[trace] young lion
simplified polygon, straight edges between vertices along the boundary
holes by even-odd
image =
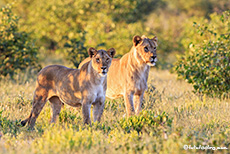
[[[123,96],[125,100],[126,110],[127,115],[130,116],[135,113],[136,115],[140,113],[142,104],[144,92],[147,88],[147,81],[149,73],[150,66],[155,66],[157,59],[156,49],[157,45],[157,37],[150,39],[144,36],[140,37],[141,36],[134,36],[133,41],[133,46],[129,52],[119,59],[113,59],[110,69],[108,73],[107,88],[106,97],[113,99]],[[85,59],[80,65],[80,67],[87,61],[90,59]]]
[[[51,122],[55,122],[59,115],[62,106],[62,102],[71,106],[75,107],[82,106],[83,119],[85,124],[91,124],[90,115],[90,108],[93,103],[93,113],[94,121],[100,121],[104,108],[105,94],[107,87],[107,74],[113,58],[115,54],[115,50],[113,47],[106,52],[105,50],[97,50],[91,47],[88,51],[90,57],[90,61],[84,64],[81,69],[71,69],[63,66],[57,65],[51,65],[44,68],[39,72],[36,83],[36,88],[34,93],[33,104],[32,110],[28,118],[21,122],[23,127],[28,122],[30,128],[33,128],[36,120],[47,100],[49,100],[53,111],[52,116]]]

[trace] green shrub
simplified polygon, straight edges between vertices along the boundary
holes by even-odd
[[[14,9],[15,12],[23,18],[20,21],[22,30],[32,33],[32,37],[36,39],[36,43],[43,49],[45,54],[51,50],[59,53],[64,51],[65,38],[67,37],[71,40],[73,39],[80,40],[82,32],[87,32],[86,37],[85,46],[94,47],[98,44],[105,43],[105,48],[107,49],[112,47],[116,49],[118,57],[128,52],[132,45],[132,39],[134,35],[145,35],[151,38],[151,37],[156,35],[159,40],[158,56],[159,60],[156,67],[161,68],[171,68],[176,59],[175,53],[182,53],[184,49],[182,40],[189,37],[182,32],[185,30],[190,30],[190,26],[188,27],[182,25],[188,25],[186,21],[194,17],[201,18],[203,15],[206,19],[211,12],[221,12],[230,8],[230,3],[225,0],[194,0],[190,2],[183,0],[178,1],[164,0],[121,0],[117,1],[107,0],[100,1],[96,0],[83,0],[79,1],[73,0],[56,0],[54,1],[40,0],[18,0],[3,0],[3,3],[15,2],[16,7]],[[81,57],[76,61],[80,61],[82,54],[77,55]]]
[[[16,135],[19,130],[19,124],[20,122],[16,120],[17,121],[12,121],[8,119],[9,118],[2,115],[3,114],[3,110],[1,110],[0,113],[0,131],[1,129],[0,133],[6,134],[4,133],[9,133],[13,135]]]
[[[124,118],[118,121],[119,126],[126,132],[131,132],[129,131],[134,130],[138,132],[147,132],[147,133],[151,132],[157,133],[161,132],[158,130],[162,129],[163,130],[167,128],[168,125],[170,127],[172,123],[172,119],[168,117],[168,116],[164,111],[162,114],[158,115],[151,111],[144,111],[138,116],[134,116],[127,118],[129,119]]]
[[[73,63],[73,64],[77,69],[79,65],[86,57],[88,57],[87,47],[85,45],[85,41],[86,41],[85,37],[85,33],[84,32],[82,38],[75,38],[69,39],[69,37],[66,37],[67,40],[65,44],[64,43],[64,48],[65,46],[67,57],[66,55],[67,60],[68,60]]]
[[[221,15],[222,16],[214,14],[210,16],[211,20],[207,22],[202,23],[201,25],[194,22],[194,26],[197,31],[197,35],[201,35],[195,40],[191,40],[189,47],[185,54],[179,57],[175,65],[175,70],[179,76],[187,80],[187,82],[192,84],[194,88],[194,93],[205,94],[212,96],[220,96],[225,95],[229,92],[230,88],[230,73],[229,75],[230,67],[230,31],[229,12],[226,12]],[[197,42],[194,44],[193,42]]]
[[[38,69],[41,67],[38,64],[37,52],[38,48],[34,45],[29,36],[26,32],[22,32],[18,30],[18,22],[19,18],[12,13],[10,4],[6,6],[1,8],[0,13],[0,67],[0,77],[7,76],[8,74],[12,78],[16,71],[19,70],[24,70],[28,67]]]
[[[33,37],[36,39],[38,44],[46,49],[52,50],[56,50],[56,52],[62,52],[65,50],[64,46],[66,43],[66,38],[76,44],[82,37],[83,32],[87,32],[85,35],[86,41],[84,42],[85,46],[96,47],[98,44],[105,43],[105,48],[109,48],[113,47],[117,50],[118,54],[122,55],[130,50],[132,43],[132,37],[135,35],[150,35],[154,35],[145,30],[145,25],[141,22],[144,20],[143,16],[158,6],[158,2],[155,0],[145,0],[141,1],[131,0],[124,0],[116,1],[106,0],[102,1],[82,0],[83,1],[69,0],[64,1],[62,0],[51,1],[43,0],[35,0],[26,2],[23,0],[18,0],[15,4],[15,11],[22,16],[21,22],[22,26],[21,29],[31,32]],[[3,0],[7,3],[14,1],[15,0]],[[77,55],[82,57],[82,53]],[[80,61],[80,57],[77,61]]]

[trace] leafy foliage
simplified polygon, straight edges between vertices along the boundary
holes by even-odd
[[[4,134],[8,132],[8,133],[10,132],[12,134],[18,134],[16,133],[20,130],[18,128],[20,127],[18,127],[20,123],[20,122],[16,120],[17,121],[12,121],[8,119],[9,118],[2,115],[3,114],[3,110],[1,110],[0,113],[0,128],[2,132],[3,134],[4,132]]]
[[[85,47],[85,40],[86,42],[85,36],[85,32],[82,37],[82,38],[79,39],[75,38],[69,40],[68,36],[67,39],[69,41],[67,41],[64,46],[66,48],[67,54],[67,60],[71,61],[76,68],[78,68],[78,65],[87,57],[88,57],[87,47]]]
[[[6,7],[2,7],[0,11],[0,77],[10,75],[10,77],[14,77],[13,76],[17,70],[24,70],[28,67],[39,69],[37,54],[38,48],[34,45],[29,36],[26,32],[23,32],[19,31],[18,24],[18,17],[13,14],[11,10],[11,6],[7,5]]]
[[[163,114],[157,115],[151,111],[144,111],[138,116],[133,116],[127,119],[122,119],[119,121],[118,122],[121,128],[125,130],[125,132],[129,132],[132,130],[134,130],[138,132],[149,132],[147,133],[153,132],[151,133],[159,131],[160,129],[164,129],[164,127],[171,126],[172,122],[172,118],[171,120],[165,112],[161,113]]]
[[[24,25],[20,28],[33,34],[32,36],[37,39],[37,44],[49,50],[54,50],[57,52],[65,52],[66,58],[72,62],[76,66],[84,58],[87,53],[84,47],[95,47],[102,43],[106,49],[113,47],[118,51],[116,55],[122,55],[130,50],[132,43],[131,39],[135,35],[147,34],[143,24],[144,16],[149,13],[161,3],[155,0],[147,0],[139,1],[127,0],[115,1],[107,0],[103,1],[91,0],[85,0],[81,1],[69,0],[65,1],[59,0],[53,1],[39,0],[29,1],[19,0],[15,5],[15,10],[22,16],[21,23]],[[153,36],[153,31],[148,34]],[[7,3],[13,0],[5,0]],[[82,40],[83,34],[86,39]],[[68,47],[65,45],[69,43]]]
[[[185,49],[183,41],[189,37],[183,32],[190,29],[191,23],[189,19],[195,16],[199,18],[204,16],[207,20],[210,13],[215,12],[221,13],[225,10],[230,9],[230,4],[225,0],[196,0],[189,2],[185,0],[176,1],[166,0],[121,0],[117,1],[105,0],[101,1],[95,0],[83,0],[79,1],[71,0],[52,0],[48,1],[44,0],[18,0],[16,1],[14,11],[22,17],[20,21],[21,25],[21,30],[31,33],[33,38],[37,40],[36,43],[44,52],[55,51],[56,53],[65,52],[66,59],[71,60],[78,57],[69,58],[69,52],[70,48],[66,48],[65,44],[74,40],[80,41],[85,32],[85,41],[83,41],[84,47],[94,47],[104,42],[104,47],[108,49],[112,47],[116,49],[117,53],[116,55],[119,57],[128,52],[132,45],[132,39],[134,35],[145,35],[149,37],[156,36],[159,38],[158,58],[159,58],[157,67],[164,68],[171,67],[173,62],[175,62],[176,53],[184,52]],[[80,62],[82,55],[82,51],[80,51],[79,58],[75,60]],[[16,0],[3,0],[7,4]],[[76,67],[78,62],[73,62]],[[76,49],[73,53],[77,53]]]
[[[28,3],[24,3],[24,0],[20,0],[15,4],[17,8],[23,8],[22,10],[16,9],[22,16],[23,29],[27,29],[28,31],[33,33],[35,38],[39,40],[39,44],[49,49],[62,50],[66,40],[65,39],[67,36],[70,40],[73,39],[80,39],[82,34],[86,31],[87,44],[91,44],[92,47],[103,42],[107,42],[111,41],[112,37],[116,35],[120,35],[125,32],[123,30],[131,29],[133,35],[135,35],[133,31],[134,31],[132,24],[128,26],[127,23],[131,23],[138,20],[137,16],[141,17],[145,11],[141,10],[143,6],[148,6],[148,8],[151,8],[149,0],[146,0],[139,2],[131,0],[112,1],[108,0],[103,1],[91,0],[78,1],[72,0],[63,1],[61,0],[54,1],[38,0],[32,1],[28,1]],[[121,40],[116,40],[118,41],[112,43],[108,43],[108,45],[114,44]],[[122,36],[129,36],[128,31]],[[122,29],[122,33],[118,32]],[[152,4],[156,1],[151,1]],[[11,0],[6,1],[10,2]]]
[[[202,94],[207,94],[213,96],[220,96],[229,92],[230,88],[230,73],[229,75],[230,67],[230,35],[229,31],[230,31],[229,12],[225,12],[220,16],[215,14],[211,16],[212,21],[201,24],[194,23],[194,26],[197,30],[197,35],[201,35],[199,39],[196,39],[196,43],[191,43],[188,49],[185,54],[181,56],[176,64],[175,69],[178,75],[182,77],[192,84],[194,88],[195,92]]]

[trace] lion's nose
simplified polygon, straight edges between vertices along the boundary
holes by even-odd
[[[106,69],[106,66],[102,66],[101,69],[104,70]]]

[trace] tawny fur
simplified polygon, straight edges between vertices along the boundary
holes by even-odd
[[[107,73],[109,68],[111,64],[112,58],[116,51],[112,48],[107,51],[103,50],[96,51],[93,47],[89,49],[90,60],[81,67],[81,69],[73,69],[58,65],[51,65],[44,68],[38,73],[32,106],[32,110],[28,118],[20,123],[24,126],[28,122],[30,128],[33,128],[36,120],[44,106],[47,100],[49,100],[51,104],[52,110],[52,117],[51,122],[55,122],[59,115],[63,103],[67,104],[74,107],[82,106],[82,110],[83,118],[85,124],[91,124],[90,115],[90,109],[93,104],[93,113],[94,121],[100,121],[104,108],[105,94],[107,87]]]
[[[157,46],[157,37],[150,39],[144,36],[140,37],[141,36],[134,36],[133,41],[133,46],[129,52],[119,59],[113,59],[110,69],[107,76],[107,86],[106,97],[113,99],[115,99],[123,96],[125,101],[126,111],[128,117],[134,114],[139,114],[142,105],[143,97],[145,90],[147,90],[147,83],[149,72],[150,66],[154,66],[157,60],[156,48]],[[89,61],[89,57],[80,64],[79,69],[85,62]]]

